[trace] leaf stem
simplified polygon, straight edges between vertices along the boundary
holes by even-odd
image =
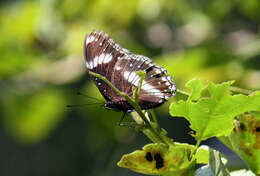
[[[129,103],[136,111],[138,114],[142,119],[145,123],[145,127],[152,133],[155,138],[156,136],[156,141],[159,143],[163,143],[167,145],[168,145],[167,143],[154,127],[152,126],[150,122],[145,115],[142,110],[135,98],[132,98],[126,94],[120,91],[111,83],[106,78],[99,74],[89,71],[89,74],[102,80],[106,83],[119,95],[125,98]],[[139,88],[138,91],[139,93]]]
[[[153,109],[151,109],[150,112],[154,122],[155,122],[156,126],[158,127],[159,126],[158,121]]]
[[[197,151],[198,147],[199,148],[201,141],[200,139],[196,141],[198,142],[196,143],[194,151],[191,153],[191,157],[195,155]]]
[[[230,86],[230,91],[235,92],[236,92],[248,95],[254,92],[251,90],[241,88],[232,86]]]
[[[186,96],[190,96],[190,92],[189,94],[188,92],[178,89],[175,91],[181,94]]]
[[[142,85],[143,83],[144,78],[145,80],[146,72],[138,71],[137,74],[141,77],[138,88],[137,93],[135,96],[135,102],[139,103],[138,102],[141,90]]]
[[[233,92],[241,93],[242,94],[249,95],[255,91],[250,90],[237,87],[234,86],[230,86],[229,90]],[[177,92],[181,94],[186,96],[190,96],[190,93],[183,90],[177,89],[176,93]]]

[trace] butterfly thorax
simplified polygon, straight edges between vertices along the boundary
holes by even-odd
[[[133,109],[126,100],[122,100],[118,101],[107,101],[104,105],[105,108],[111,110],[118,111],[129,112],[133,111]]]

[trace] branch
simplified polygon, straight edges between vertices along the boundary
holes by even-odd
[[[99,74],[89,71],[89,74],[102,80],[106,83],[119,95],[125,98],[129,103],[136,111],[145,123],[145,127],[147,128],[143,131],[147,136],[147,132],[144,131],[148,129],[153,136],[153,142],[168,144],[155,128],[152,126],[150,122],[145,115],[142,110],[138,103],[138,98],[140,94],[142,80],[145,78],[145,72],[140,72],[136,74],[140,74],[141,79],[140,82],[136,96],[134,94],[134,99],[132,98],[128,95],[120,91],[111,83],[106,78]],[[151,135],[150,137],[148,136],[151,140]]]

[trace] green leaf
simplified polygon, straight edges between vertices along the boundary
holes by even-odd
[[[187,101],[180,100],[176,104],[175,102],[170,105],[170,115],[177,117],[184,117],[190,122],[191,126],[190,127],[197,133],[194,137],[198,140],[205,140],[211,137],[218,136],[229,135],[233,128],[233,120],[235,116],[243,113],[249,111],[260,110],[260,93],[259,91],[249,96],[244,95],[240,94],[232,96],[230,95],[229,88],[233,82],[231,81],[220,84],[214,84],[211,81],[207,87],[210,97],[199,98],[200,94],[204,87],[199,80],[194,80],[187,85],[187,86],[193,89],[193,91]],[[189,100],[194,100],[198,98],[196,102]]]
[[[211,150],[208,146],[204,145],[200,146],[197,150],[195,154],[196,163],[199,164],[208,164],[210,159],[210,150]],[[221,159],[224,164],[228,163],[227,162],[227,160],[225,156],[221,154]],[[194,149],[196,148],[193,146],[191,146],[195,148],[192,149]]]
[[[219,152],[215,150],[210,150],[210,160],[209,165],[214,176],[228,176],[230,175],[221,159],[221,156]]]
[[[209,147],[204,145],[200,146],[197,150],[195,154],[196,162],[198,164],[208,164],[209,160]]]
[[[136,172],[151,175],[172,175],[176,174],[177,175],[181,173],[185,173],[187,175],[194,175],[194,170],[195,162],[190,160],[190,155],[192,151],[189,146],[190,145],[177,144],[173,146],[169,146],[159,143],[154,144],[149,144],[144,146],[142,150],[137,150],[129,154],[124,155],[118,163],[119,167],[127,168]]]
[[[202,91],[206,86],[202,84],[202,81],[200,80],[194,79],[190,81],[186,84],[186,88],[187,87],[192,89],[192,94],[189,96],[188,101],[191,101],[199,99],[201,97],[201,93]]]

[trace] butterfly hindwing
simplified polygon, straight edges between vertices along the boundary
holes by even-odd
[[[161,105],[170,97],[175,95],[176,87],[171,77],[164,68],[159,66],[152,62],[152,60],[144,56],[134,54],[123,48],[112,40],[108,35],[101,31],[93,31],[92,33],[86,36],[84,46],[86,63],[88,70],[99,74],[103,76],[115,86],[116,88],[132,97],[133,95],[132,88],[134,87],[138,88],[140,82],[140,78],[136,72],[141,70],[146,72],[146,76],[143,82],[139,99],[139,104],[142,109],[149,109]],[[114,108],[125,111],[131,110],[133,109],[123,97],[121,97],[115,92],[103,81],[92,76],[91,77],[102,94],[108,102]]]

